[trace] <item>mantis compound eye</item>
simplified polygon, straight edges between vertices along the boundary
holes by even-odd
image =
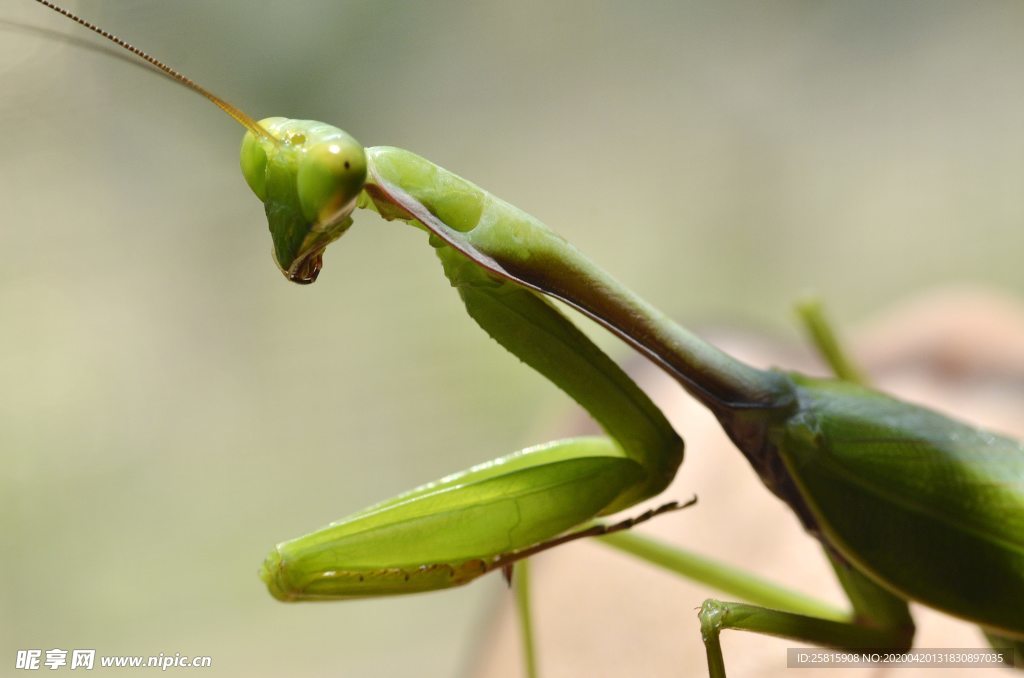
[[[367,167],[365,151],[357,141],[340,129],[323,123],[274,117],[259,122],[273,138],[262,138],[250,131],[244,137],[241,152],[241,167],[248,185],[264,204],[274,245],[274,256],[279,267],[289,280],[302,284],[314,282],[319,272],[324,249],[344,233],[351,224],[351,213],[365,182]]]
[[[347,141],[342,139],[331,139],[314,144],[309,144],[299,164],[297,175],[298,194],[303,213],[306,218],[322,224],[330,223],[336,215],[350,205],[362,189],[367,173],[366,157],[361,145],[350,137]]]

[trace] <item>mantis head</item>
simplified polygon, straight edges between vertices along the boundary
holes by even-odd
[[[273,241],[275,262],[287,278],[295,283],[306,284],[314,282],[320,270],[324,248],[343,234],[352,223],[351,215],[366,179],[367,163],[363,147],[352,137],[338,128],[320,122],[271,117],[257,123],[269,136],[261,136],[251,129],[245,135],[241,150],[241,168],[248,185],[264,204]]]
[[[268,118],[259,123],[231,104],[151,55],[48,0],[36,0],[41,4],[83,26],[149,64],[166,77],[206,98],[248,130],[243,142],[241,162],[246,182],[265,205],[274,245],[275,261],[288,279],[303,284],[314,282],[320,270],[322,252],[328,244],[339,237],[351,223],[349,216],[365,180],[366,160],[363,148],[351,137],[337,128],[311,121],[295,121],[282,118]]]
[[[166,77],[206,98],[248,130],[242,144],[241,165],[247,183],[264,204],[274,245],[274,256],[279,267],[289,280],[303,284],[315,282],[321,266],[322,253],[328,244],[342,235],[351,223],[350,215],[365,181],[367,164],[363,147],[342,130],[319,122],[292,120],[276,117],[257,122],[244,112],[151,55],[48,0],[36,1],[90,30],[149,64]]]

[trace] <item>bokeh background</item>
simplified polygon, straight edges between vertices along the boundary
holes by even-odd
[[[273,265],[262,211],[236,170],[240,129],[199,97],[80,42],[97,44],[89,34],[29,0],[7,0],[0,9],[0,252],[0,582],[0,674],[11,673],[17,648],[95,648],[101,654],[213,655],[213,675],[453,676],[476,672],[476,649],[505,590],[497,578],[442,594],[328,605],[281,605],[267,596],[255,572],[271,545],[443,474],[550,437],[575,415],[572,403],[488,340],[463,313],[420,233],[366,215],[328,252],[320,282],[306,289],[286,283]],[[790,303],[810,288],[823,295],[844,325],[933,284],[967,280],[1024,293],[1024,123],[1024,7],[1015,2],[820,3],[566,2],[296,2],[96,0],[68,6],[158,56],[254,115],[321,119],[339,125],[368,145],[389,144],[416,151],[539,216],[655,304],[693,326],[724,323],[795,343]],[[628,350],[601,337],[613,355],[629,360]]]

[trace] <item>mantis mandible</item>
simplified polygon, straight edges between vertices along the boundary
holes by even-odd
[[[364,149],[342,130],[320,123],[272,118],[257,122],[189,82],[248,128],[241,153],[245,180],[266,207],[277,265],[292,282],[309,283],[317,279],[324,249],[347,230],[354,209],[366,208],[426,231],[447,275],[473,317],[492,337],[574,397],[600,421],[612,438],[575,439],[530,449],[428,485],[274,548],[261,573],[273,595],[284,600],[325,599],[431,590],[464,583],[591,521],[655,496],[668,484],[683,456],[680,439],[642,392],[542,297],[555,298],[585,313],[663,368],[714,415],[772,493],[788,505],[810,534],[820,541],[854,609],[847,619],[818,618],[801,610],[775,610],[739,603],[705,602],[700,617],[712,676],[726,675],[717,636],[725,628],[759,631],[834,647],[909,647],[914,632],[906,601],[915,600],[980,625],[997,646],[1024,645],[1024,450],[1022,444],[880,394],[849,379],[826,380],[745,366],[670,321],[533,218],[470,183],[409,152],[386,147]]]

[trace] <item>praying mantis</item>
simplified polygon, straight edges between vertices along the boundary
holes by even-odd
[[[618,440],[640,440],[630,452],[593,439],[541,448],[519,458],[525,471],[549,478],[551,462],[582,459],[615,460],[607,474],[617,481],[601,495],[601,482],[576,492],[583,477],[567,476],[574,492],[548,513],[538,510],[537,530],[480,548],[496,512],[480,500],[479,487],[462,484],[466,476],[356,515],[340,525],[276,548],[263,571],[272,592],[280,598],[324,598],[430,589],[483,574],[489,561],[543,542],[596,516],[623,508],[657,493],[669,480],[681,456],[678,440],[645,398],[537,295],[551,295],[584,311],[663,366],[716,415],[771,488],[826,546],[858,613],[877,622],[874,628],[780,614],[770,617],[808,641],[901,647],[909,642],[910,624],[902,597],[922,600],[1018,640],[1023,632],[1017,607],[999,605],[1019,598],[1020,559],[1010,552],[1019,541],[1021,450],[1017,443],[976,431],[854,386],[747,368],[701,342],[657,313],[529,217],[426,161],[396,149],[371,149],[363,160],[352,138],[332,129],[275,119],[252,125],[243,150],[243,165],[250,188],[267,203],[278,266],[293,280],[309,283],[317,274],[323,249],[346,228],[355,206],[373,208],[387,218],[411,221],[429,230],[450,279],[461,289],[472,316],[513,352],[544,349],[524,360],[537,363],[560,345],[568,350],[540,370],[579,399],[594,398],[593,408],[607,407],[610,413],[596,416]],[[999,581],[1002,601],[990,590],[950,601],[941,579],[950,573],[935,569],[935,543],[895,554],[896,562],[879,562],[868,537],[854,525],[836,525],[827,506],[834,499],[847,508],[858,498],[842,487],[843,475],[820,469],[821,475],[799,476],[793,469],[824,448],[841,453],[870,446],[867,442],[830,446],[829,440],[856,441],[861,431],[881,431],[880,438],[912,439],[921,450],[940,450],[952,439],[990,448],[997,457],[982,464],[980,484],[1006,487],[992,501],[970,526],[975,533],[1004,520],[993,534],[997,553],[981,560],[992,575],[970,579],[978,584]],[[373,555],[394,559],[390,568],[375,560],[366,570],[349,569],[332,550],[346,529],[393,528],[392,516],[403,509],[431,519],[453,505],[456,523],[480,505],[482,513],[470,531],[471,551],[426,553],[427,543],[414,542],[411,555],[394,555],[392,542]],[[320,161],[339,162],[323,172],[324,162],[313,164],[311,181],[291,186],[280,178],[292,172],[294,162],[280,147],[326,154]],[[715,620],[735,609],[711,606],[703,610],[713,676],[725,673],[714,652]],[[963,500],[965,509],[979,498],[960,488],[960,476],[943,493]],[[441,504],[421,508],[414,503],[434,490],[441,490]],[[496,466],[470,471],[472,481],[492,482]],[[495,308],[520,315],[524,322],[495,318]],[[956,469],[960,446],[945,447]],[[493,215],[493,230],[478,229],[483,217]],[[921,566],[904,579],[899,572],[908,563]],[[603,391],[592,386],[601,375],[611,382]],[[324,135],[325,146],[307,146],[316,135]],[[625,408],[632,410],[623,423],[612,420]],[[897,506],[886,506],[887,517],[900,516]],[[562,345],[544,339],[563,332]],[[925,489],[890,486],[900,493]],[[653,449],[654,460],[635,461]],[[582,355],[583,365],[568,362]],[[445,502],[461,492],[454,505]]]

